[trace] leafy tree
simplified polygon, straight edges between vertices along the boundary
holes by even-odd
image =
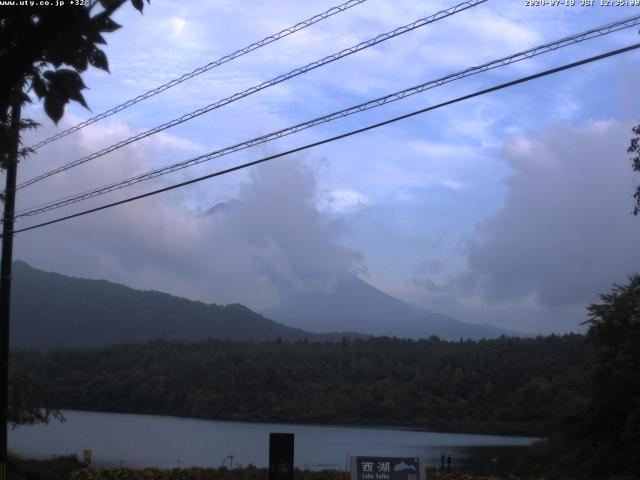
[[[82,91],[86,87],[80,75],[91,65],[108,72],[108,61],[106,55],[98,46],[106,43],[103,35],[121,28],[111,17],[127,0],[89,0],[86,5],[58,7],[41,5],[37,2],[32,6],[6,6],[0,9],[0,63],[2,70],[0,77],[0,168],[7,170],[7,188],[0,198],[5,204],[5,219],[3,243],[10,240],[12,225],[17,159],[29,155],[29,149],[21,148],[20,132],[38,125],[32,120],[22,118],[21,111],[22,106],[37,99],[43,101],[46,114],[56,123],[61,119],[66,105],[73,100],[87,107]],[[8,378],[7,365],[2,365],[3,399],[7,394],[7,384],[12,381],[8,409],[9,421],[16,423],[46,422],[51,417],[61,417],[57,411],[40,407],[41,397],[36,386],[23,377]],[[132,5],[142,13],[144,5],[143,0],[131,0]],[[7,352],[9,339],[3,338],[2,343],[3,357]],[[3,292],[8,293],[7,285],[2,285]],[[3,277],[10,277],[3,269]],[[8,322],[9,318],[3,318],[1,322]],[[9,305],[8,295],[4,300]],[[10,258],[11,246],[7,250]]]
[[[525,469],[526,473],[565,478],[640,478],[640,275],[633,275],[626,286],[615,285],[611,293],[601,295],[602,303],[589,306],[590,319],[586,322],[590,326],[587,336],[592,351],[591,367],[583,401],[573,402],[563,415],[559,417],[547,440],[536,445],[529,453]]]
[[[588,337],[594,347],[594,366],[591,373],[590,403],[587,411],[590,430],[590,441],[597,456],[608,472],[640,476],[640,275],[633,275],[626,286],[615,285],[612,292],[601,296],[602,303],[591,305],[588,309],[591,315]]]
[[[10,376],[9,393],[9,406],[8,419],[14,426],[19,425],[31,425],[39,423],[48,423],[51,418],[62,421],[66,420],[59,410],[48,406],[49,402],[42,388],[35,384],[27,376],[13,372]]]
[[[632,158],[632,167],[635,172],[640,172],[640,125],[633,128],[633,132],[636,136],[631,140],[628,150],[629,153],[635,154],[635,157]],[[634,193],[635,203],[634,212],[633,210],[634,215],[640,215],[640,184]]]
[[[108,72],[108,61],[105,53],[97,45],[106,44],[103,34],[112,32],[121,27],[110,16],[128,0],[92,0],[85,6],[71,6],[63,8],[38,4],[28,7],[5,7],[0,10],[0,63],[3,69],[0,78],[0,168],[7,169],[13,151],[19,143],[19,137],[11,126],[12,112],[18,113],[18,131],[38,126],[34,121],[21,118],[20,111],[21,107],[35,98],[43,100],[46,114],[56,123],[62,118],[66,104],[73,100],[87,107],[82,91],[86,87],[80,75],[91,65]],[[142,13],[144,0],[131,0],[134,7]],[[22,158],[31,152],[23,147],[17,155]]]
[[[634,171],[640,172],[640,125],[636,125],[638,126],[633,127],[633,132],[636,136],[631,139],[631,143],[627,151],[636,155],[631,160],[631,164]],[[634,215],[640,215],[640,185],[638,185],[634,194],[633,193],[633,198],[635,198],[636,202],[633,212]]]
[[[103,34],[112,32],[121,27],[110,17],[126,0],[91,1],[87,6],[64,8],[38,5],[26,8],[3,8],[0,13],[0,63],[3,67],[3,74],[0,78],[0,112],[5,123],[9,117],[9,111],[18,101],[22,104],[31,101],[28,94],[32,92],[43,101],[47,115],[57,123],[62,117],[65,105],[72,99],[87,107],[81,91],[86,87],[80,76],[90,65],[108,71],[107,55],[97,46],[106,43]],[[134,7],[143,12],[143,0],[131,0]],[[96,13],[99,4],[103,9]]]

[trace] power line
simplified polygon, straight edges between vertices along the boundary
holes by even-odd
[[[35,150],[43,146],[66,136],[134,105],[203,73],[226,63],[308,27],[362,3],[368,0],[348,0],[347,2],[329,9],[261,40],[222,57],[168,82],[133,98],[104,112],[86,120],[28,147]]]
[[[16,187],[20,189],[49,177],[80,165],[142,139],[187,121],[270,87],[370,47],[468,9],[483,3],[488,0],[468,0],[453,7],[438,12],[430,16],[419,19],[409,24],[397,28],[389,32],[380,35],[301,67],[223,99],[187,114],[98,151],[21,183]]]
[[[551,42],[496,60],[455,73],[354,106],[258,137],[199,156],[91,190],[23,210],[17,213],[16,218],[35,215],[70,205],[123,188],[208,161],[286,136],[293,134],[311,127],[381,106],[425,91],[451,82],[536,56],[590,39],[599,37],[604,35],[640,24],[640,14]]]
[[[263,163],[281,157],[345,138],[409,118],[424,113],[479,96],[560,72],[640,48],[640,42],[627,47],[615,50],[528,76],[519,79],[504,83],[435,105],[418,110],[377,123],[289,150],[257,160],[219,171],[183,182],[97,207],[31,226],[15,230],[14,234],[39,228],[110,208],[179,188],[205,180],[227,174]]]

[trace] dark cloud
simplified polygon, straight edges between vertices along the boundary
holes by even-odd
[[[447,293],[449,289],[447,285],[441,281],[438,284],[433,278],[437,276],[443,269],[445,265],[441,260],[435,259],[430,259],[419,263],[414,270],[414,273],[409,282],[410,285],[422,288],[429,292]]]
[[[254,308],[267,308],[277,303],[280,289],[330,283],[340,272],[357,264],[361,258],[356,252],[340,245],[339,240],[343,226],[339,222],[327,220],[315,207],[316,184],[312,174],[301,158],[279,160],[253,170],[236,191],[235,199],[221,197],[219,201],[236,200],[205,215],[200,214],[183,206],[199,201],[194,196],[204,188],[215,189],[218,184],[214,179],[194,190],[160,195],[98,213],[18,235],[15,256],[41,268],[89,278],[104,278],[139,288],[156,289],[203,301],[225,303],[239,302]],[[27,206],[74,191],[82,190],[94,183],[100,184],[126,176],[126,172],[142,171],[150,169],[155,146],[141,144],[132,149],[123,149],[66,177],[62,175],[20,192],[20,205]],[[42,151],[23,168],[24,179],[40,168],[47,157],[76,159],[97,132],[88,128],[86,133]],[[115,141],[130,132],[114,127],[111,131],[103,126],[100,130],[101,141]],[[164,147],[172,146],[185,157],[184,145],[165,136]],[[138,191],[150,190],[151,186],[147,184]],[[161,181],[173,182],[175,178]]]
[[[361,255],[339,243],[346,225],[319,212],[316,180],[302,158],[276,161],[251,171],[239,187],[223,190],[215,180],[196,187],[159,196],[16,236],[16,256],[40,268],[91,278],[105,278],[139,288],[156,289],[209,302],[241,302],[261,311],[276,305],[283,292],[331,287],[342,271],[362,268]],[[492,322],[504,327],[535,332],[575,329],[585,317],[584,306],[640,268],[640,220],[631,215],[634,180],[626,150],[630,135],[630,125],[609,121],[574,128],[560,124],[535,140],[513,139],[503,150],[511,172],[504,208],[480,227],[468,251],[468,272],[456,275],[442,259],[431,256],[417,266],[411,287],[424,291],[424,306],[470,322]],[[185,159],[191,147],[169,136],[113,154],[67,176],[62,175],[19,193],[19,205],[23,207],[152,168],[158,148]],[[23,179],[44,169],[44,165],[61,164],[93,149],[98,142],[111,143],[131,133],[127,126],[115,124],[54,144],[21,165]],[[185,206],[198,204],[202,211],[219,204],[205,215]],[[202,196],[218,199],[202,205]],[[138,191],[151,189],[147,184]]]
[[[503,210],[481,226],[470,250],[469,259],[470,273],[459,280],[468,288],[474,285],[484,298],[497,302],[512,302],[518,299],[532,299],[541,306],[557,307],[583,305],[597,300],[599,293],[608,291],[614,282],[624,283],[629,275],[640,270],[640,220],[630,215],[632,208],[633,177],[626,149],[629,143],[631,125],[609,121],[592,123],[577,129],[558,123],[547,134],[531,141],[516,138],[505,147],[505,156],[513,171],[508,184],[509,189]]]
[[[441,272],[428,262],[418,265],[407,285],[412,298],[429,308],[468,322],[489,323],[505,328],[537,334],[554,332],[585,331],[583,323],[588,317],[585,307],[611,288],[613,283],[625,283],[629,275],[640,270],[640,219],[632,215],[632,196],[636,183],[627,151],[633,125],[614,121],[590,122],[579,128],[558,124],[534,139],[514,138],[505,145],[503,155],[511,171],[503,208],[480,225],[466,246],[467,265],[459,267],[457,273]]]
[[[442,270],[443,266],[443,261],[436,259],[430,259],[419,263],[416,269],[416,275],[429,274],[437,274]]]

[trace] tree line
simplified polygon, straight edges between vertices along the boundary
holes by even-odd
[[[547,432],[555,412],[584,398],[585,365],[591,353],[581,334],[532,338],[503,338],[491,340],[448,342],[435,337],[418,341],[384,338],[326,343],[296,342],[246,343],[212,340],[194,344],[160,341],[139,344],[119,345],[98,349],[66,349],[49,352],[23,351],[13,353],[11,363],[16,375],[26,376],[39,387],[52,406],[56,408],[183,416],[209,419],[340,424],[393,425],[447,431],[540,435]]]

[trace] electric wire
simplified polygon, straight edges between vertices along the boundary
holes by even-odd
[[[450,16],[478,5],[489,0],[468,0],[448,9],[440,11],[432,15],[417,20],[409,24],[397,28],[389,32],[381,34],[373,38],[298,68],[240,92],[225,98],[146,131],[136,135],[81,158],[20,183],[16,189],[20,189],[109,153],[137,141],[180,124],[265,89],[360,51]]]
[[[179,77],[124,102],[104,112],[90,118],[43,140],[29,147],[34,150],[66,136],[134,105],[210,70],[290,35],[294,33],[349,9],[368,0],[349,0],[342,4],[331,8],[294,25],[284,29],[259,41],[221,57],[209,63]]]
[[[18,211],[15,218],[32,216],[67,206],[186,168],[299,132],[314,126],[385,105],[451,82],[533,57],[590,39],[596,38],[640,24],[640,15],[638,15],[598,27],[551,42],[477,66],[433,80],[381,97],[286,128],[202,155],[97,188],[43,204]]]
[[[441,103],[398,116],[354,130],[259,159],[169,186],[79,212],[16,230],[12,233],[21,233],[93,213],[179,188],[257,165],[288,155],[345,138],[387,125],[437,109],[520,84],[573,68],[634,50],[640,48],[640,42],[632,45],[551,69],[504,83]]]

